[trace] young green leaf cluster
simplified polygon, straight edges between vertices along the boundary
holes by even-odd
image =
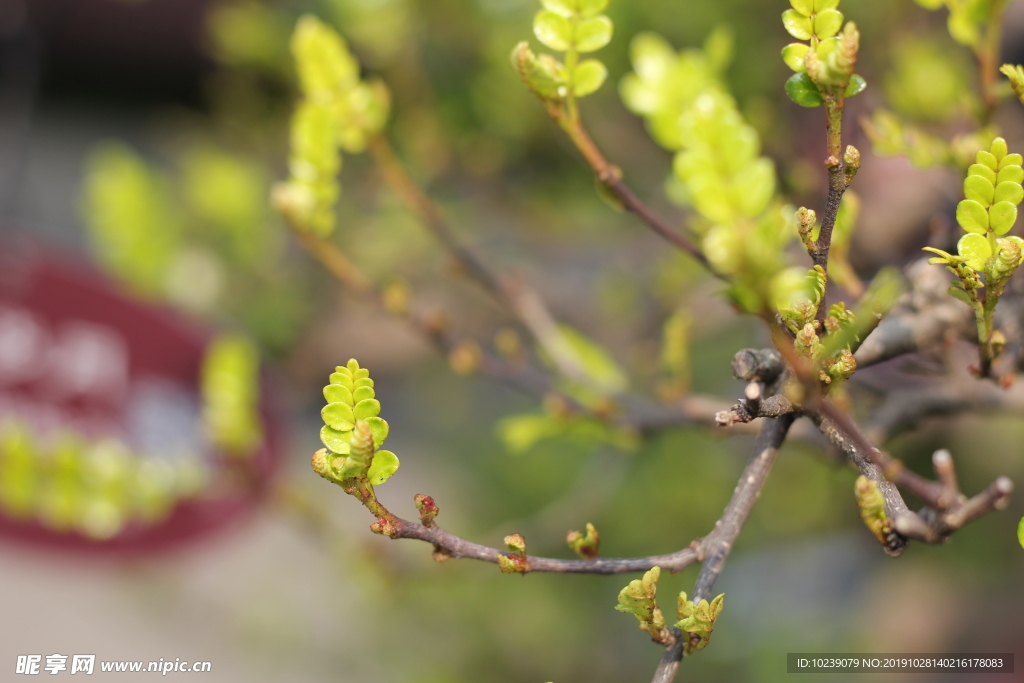
[[[993,137],[993,129],[988,127],[975,131],[957,134],[947,138],[930,133],[920,126],[904,120],[892,112],[877,108],[869,117],[863,120],[863,128],[872,145],[875,154],[883,157],[904,156],[919,168],[929,168],[937,166],[947,166],[959,169],[971,163],[979,147]]]
[[[540,0],[544,8],[535,15],[533,25],[534,34],[541,43],[553,50],[566,53],[562,62],[549,55],[535,55],[525,42],[518,44],[511,53],[513,66],[533,92],[548,104],[560,109],[564,105],[570,118],[575,118],[575,98],[586,96],[599,89],[607,77],[607,70],[603,63],[596,59],[579,60],[581,54],[597,51],[610,43],[613,31],[612,21],[603,13],[609,0]]]
[[[529,562],[526,551],[526,543],[524,537],[517,533],[506,536],[504,540],[506,546],[510,552],[506,554],[499,553],[497,559],[499,567],[502,573],[518,573],[524,575],[530,571]]]
[[[1004,138],[994,138],[989,150],[977,151],[975,163],[970,166],[964,182],[965,199],[958,204],[956,215],[958,223],[966,233],[957,243],[958,256],[930,246],[924,249],[937,254],[928,263],[944,265],[958,277],[948,291],[954,297],[968,304],[974,310],[981,348],[982,374],[986,374],[1001,345],[998,334],[993,327],[994,308],[1008,280],[1024,259],[1024,240],[1016,236],[1000,237],[1012,228],[1017,216],[1017,206],[1024,198],[1024,173],[1021,154],[1009,154]]]
[[[837,8],[840,0],[790,0],[791,7],[782,14],[783,26],[792,36],[807,43],[790,43],[782,49],[783,60],[795,73],[787,82],[785,88],[789,98],[801,106],[814,107],[822,105],[826,96],[842,95],[848,97],[858,94],[866,87],[865,79],[853,73],[859,48],[859,34],[852,21],[843,26],[844,16]]]
[[[382,82],[361,80],[358,62],[349,51],[344,40],[332,29],[312,16],[304,16],[299,21],[291,40],[291,48],[298,72],[301,98],[292,120],[289,168],[289,180],[274,187],[275,207],[298,227],[321,236],[328,236],[335,227],[334,207],[340,191],[337,177],[342,161],[341,152],[358,153],[365,149],[370,139],[385,126],[390,104],[390,95]]]
[[[374,485],[382,484],[399,469],[399,460],[392,451],[380,450],[389,433],[388,423],[379,416],[381,405],[375,398],[374,383],[366,369],[360,367],[356,359],[350,359],[346,366],[338,366],[330,376],[330,384],[322,390],[328,404],[320,411],[325,424],[320,433],[321,442],[327,447],[314,455],[313,467],[324,478],[343,485],[350,480],[364,481]]]
[[[600,536],[594,525],[588,522],[586,525],[586,533],[584,534],[578,531],[573,531],[569,532],[566,539],[569,546],[577,555],[584,559],[593,559],[599,555]]]
[[[724,593],[720,594],[709,603],[706,599],[701,599],[696,605],[692,600],[688,600],[686,592],[680,592],[678,599],[677,614],[680,620],[674,625],[691,636],[684,644],[684,653],[688,655],[703,649],[708,645],[714,625],[724,606]]]
[[[1024,103],[1024,66],[1018,65],[1005,64],[1000,67],[1000,72],[1004,74],[1008,79],[1015,95],[1016,95],[1023,105]]]
[[[657,583],[660,577],[661,569],[656,565],[640,579],[634,580],[620,591],[615,609],[622,612],[632,613],[637,617],[640,629],[649,633],[655,642],[664,642],[666,621],[656,601]],[[677,616],[679,620],[675,625],[687,635],[683,648],[684,653],[688,655],[707,646],[716,620],[720,614],[724,605],[724,594],[720,594],[710,602],[704,599],[696,603],[687,599],[686,592],[680,592],[677,601]]]
[[[640,629],[649,633],[655,642],[661,642],[666,623],[663,615],[656,602],[657,583],[660,577],[661,570],[659,566],[655,566],[644,574],[642,578],[631,581],[618,595],[618,604],[614,607],[618,611],[634,614],[638,620]]]
[[[215,339],[206,350],[201,371],[200,383],[203,400],[203,419],[206,432],[211,442],[224,449],[230,456],[249,456],[262,437],[261,421],[258,414],[259,398],[259,357],[257,349],[245,338],[239,335],[225,334]]]
[[[663,38],[651,33],[640,34],[631,44],[631,57],[634,71],[622,80],[621,94],[627,107],[644,118],[656,141],[675,155],[670,186],[674,199],[693,206],[698,215],[690,225],[701,238],[702,251],[717,270],[732,277],[727,294],[743,309],[758,313],[770,307],[766,296],[771,278],[786,265],[786,246],[793,238],[790,222],[776,196],[776,172],[771,160],[761,155],[761,141],[755,129],[744,121],[720,77],[730,58],[730,38],[720,30],[711,36],[704,50],[687,50],[677,54]]]
[[[799,355],[820,364],[819,380],[824,386],[849,378],[857,368],[850,346],[858,339],[850,332],[854,327],[857,316],[854,312],[846,309],[845,303],[839,302],[831,306],[825,318],[823,331],[816,312],[824,296],[828,278],[826,272],[819,265],[805,272],[798,268],[791,268],[781,272],[773,282],[773,291],[781,320],[795,336],[794,347]],[[803,209],[805,220],[813,221],[813,211]],[[832,339],[843,339],[840,345],[830,343]]]

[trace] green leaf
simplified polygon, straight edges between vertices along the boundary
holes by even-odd
[[[1021,166],[1024,161],[1024,157],[1020,154],[1007,154],[1006,156],[999,160],[998,167],[1000,169],[1010,166]]]
[[[996,203],[1005,201],[1015,205],[1020,204],[1024,197],[1024,189],[1021,184],[1009,181],[1005,181],[999,183],[995,189],[993,202]],[[1017,168],[1012,166],[1009,168]]]
[[[852,97],[866,90],[867,84],[864,78],[858,74],[853,74],[851,77],[844,94],[847,98]]]
[[[1017,535],[1018,540],[1021,546],[1024,547],[1024,517],[1022,517],[1020,522],[1018,526]]]
[[[990,208],[990,226],[993,232],[997,235],[1003,235],[1011,229],[1017,217],[1017,209],[1015,205],[1007,201],[998,201]]]
[[[335,453],[344,454],[348,454],[352,448],[349,439],[352,431],[341,431],[335,430],[325,425],[320,432],[320,438],[322,443],[330,450]]]
[[[968,169],[968,176],[979,176],[984,178],[994,185],[995,185],[997,176],[994,170],[983,164],[971,164]]]
[[[626,388],[628,382],[625,374],[607,352],[595,342],[577,330],[567,325],[562,324],[558,326],[562,341],[567,344],[567,349],[595,387],[605,392],[612,394],[620,392]]]
[[[332,385],[336,385],[344,387],[350,391],[353,389],[353,381],[348,373],[336,372],[329,375],[329,380]]]
[[[812,24],[810,19],[793,8],[782,13],[782,21],[785,29],[794,37],[800,40],[809,40],[812,36]]]
[[[991,182],[982,176],[976,175],[968,175],[963,183],[964,194],[966,198],[977,202],[986,208],[992,204],[995,188]]]
[[[352,411],[354,415],[355,420],[365,420],[370,417],[374,417],[378,416],[381,408],[380,402],[375,399],[367,399],[357,403]]]
[[[323,388],[323,394],[328,403],[343,403],[351,405],[354,404],[352,392],[346,387],[336,384],[331,384]]]
[[[987,151],[982,150],[977,152],[976,157],[976,163],[986,166],[995,172],[998,168],[998,162],[994,155]]]
[[[600,88],[607,76],[607,70],[602,62],[594,59],[590,59],[584,61],[577,65],[574,75],[573,92],[576,97],[582,97],[591,94]]]
[[[986,237],[980,234],[974,233],[969,233],[962,236],[957,244],[957,250],[959,255],[967,259],[967,264],[976,271],[983,272],[987,261],[992,255],[991,248]]]
[[[1011,182],[1021,184],[1024,180],[1024,169],[1020,166],[1010,165],[1001,168],[993,182],[999,183],[1006,182]],[[986,167],[986,170],[992,171]]]
[[[797,73],[792,76],[786,81],[785,90],[790,99],[795,103],[801,106],[808,107],[816,107],[823,104],[823,100],[817,86],[806,73]]]
[[[1008,151],[1006,140],[1000,137],[996,137],[993,141],[990,150],[997,160],[1002,160],[1007,155]]]
[[[710,33],[705,41],[703,49],[707,62],[715,71],[720,73],[724,71],[732,61],[734,56],[734,36],[732,30],[726,25],[719,25]]]
[[[328,97],[337,92],[350,88],[358,82],[359,67],[349,52],[342,38],[332,29],[311,15],[300,17],[292,37],[291,46],[298,73],[301,90],[306,97],[315,98]]]
[[[321,415],[325,424],[338,431],[349,431],[353,429],[355,420],[353,413],[353,409],[349,404],[341,402],[330,403],[322,409]]]
[[[596,51],[607,45],[611,40],[613,32],[613,26],[611,20],[607,17],[602,15],[580,21],[576,26],[575,33],[575,42],[576,48],[580,53]]]
[[[568,51],[572,42],[573,33],[571,21],[565,17],[550,10],[542,10],[536,14],[534,21],[534,32],[539,41],[551,49],[559,51]]]
[[[814,10],[814,4],[813,0],[790,0],[790,4],[796,11],[805,16],[810,16]]]
[[[498,425],[499,436],[508,451],[513,454],[521,454],[526,452],[540,441],[557,435],[564,431],[564,427],[554,418],[546,414],[524,414],[504,418]]]
[[[399,469],[400,463],[397,457],[393,452],[386,450],[379,450],[374,453],[372,461],[367,473],[368,478],[371,484],[376,486],[384,483]]]
[[[757,216],[765,210],[774,195],[776,178],[773,162],[766,158],[758,158],[741,169],[733,178],[733,195],[735,203],[743,214],[752,218]]]
[[[795,72],[800,73],[805,71],[804,58],[809,49],[808,45],[801,43],[790,43],[783,48],[781,52],[783,60],[788,67]]]
[[[971,233],[986,234],[989,226],[989,217],[988,213],[982,205],[976,201],[968,199],[960,201],[956,210],[956,218],[959,225],[966,231]]]
[[[601,13],[607,6],[609,0],[576,0],[576,5],[581,16],[586,17],[592,16]]]
[[[375,448],[381,448],[389,434],[389,424],[383,419],[379,417],[367,417],[364,421],[369,425]]]
[[[959,300],[968,305],[973,307],[974,304],[970,297],[964,289],[956,287],[949,287],[946,292],[954,298]]]
[[[815,35],[821,40],[833,37],[838,33],[842,26],[844,18],[842,13],[835,9],[828,9],[817,12],[813,22],[814,30]]]
[[[373,387],[361,386],[351,393],[351,403],[354,405],[366,399],[371,399],[375,397],[375,393]]]
[[[577,0],[540,0],[544,8],[565,17],[571,17],[576,12]]]

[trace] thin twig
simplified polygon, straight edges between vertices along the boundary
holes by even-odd
[[[646,571],[657,565],[670,572],[681,571],[700,559],[694,543],[674,553],[634,558],[602,558],[572,560],[527,556],[529,571],[561,573],[613,574]],[[395,539],[403,538],[423,540],[443,550],[442,557],[467,558],[497,563],[499,554],[508,554],[494,548],[467,541],[433,524],[429,526],[416,522],[395,517],[394,532],[388,535]]]
[[[711,264],[701,249],[689,238],[672,228],[643,203],[641,199],[623,182],[621,169],[608,161],[583,126],[578,117],[573,120],[569,120],[562,116],[556,108],[548,106],[549,113],[559,124],[582,155],[600,183],[614,196],[624,210],[635,215],[649,228],[670,243],[689,254],[710,273],[720,279],[728,281],[728,277]]]
[[[425,226],[452,257],[462,270],[498,303],[511,313],[547,354],[563,376],[587,383],[589,378],[554,317],[539,294],[523,282],[502,276],[492,271],[476,253],[457,238],[454,231],[445,219],[441,210],[408,174],[384,136],[377,136],[372,139],[369,150],[385,180],[401,199],[420,215]]]
[[[818,406],[821,412],[819,424],[822,431],[856,463],[864,475],[876,481],[885,498],[887,515],[892,519],[895,531],[905,538],[912,538],[929,543],[944,543],[952,533],[983,514],[991,511],[1004,509],[1014,488],[1013,482],[1006,477],[999,477],[984,491],[969,499],[960,492],[950,490],[957,484],[948,453],[940,450],[935,456],[935,465],[940,481],[928,480],[907,469],[900,461],[892,458],[872,445],[854,420],[824,399]],[[918,513],[909,510],[895,486],[901,487],[915,494],[925,502],[926,507]],[[891,549],[900,551],[906,542],[890,544]]]

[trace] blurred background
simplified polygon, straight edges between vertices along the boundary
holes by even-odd
[[[18,654],[96,654],[98,660],[210,660],[215,681],[648,681],[660,655],[629,617],[612,610],[626,577],[501,575],[493,565],[462,561],[435,564],[426,545],[374,536],[363,508],[310,471],[327,374],[353,356],[371,370],[402,468],[379,494],[395,514],[412,518],[414,493],[433,495],[445,529],[493,547],[509,532],[527,536],[530,554],[568,556],[564,534],[592,522],[601,531],[603,556],[670,553],[709,531],[732,492],[752,437],[694,426],[663,429],[645,439],[619,439],[585,427],[532,431],[541,401],[487,378],[458,376],[415,332],[338,286],[296,246],[268,203],[271,184],[287,175],[288,121],[296,93],[287,40],[299,14],[312,12],[339,30],[366,70],[386,81],[394,99],[388,133],[413,177],[437,200],[459,234],[497,271],[518,273],[544,296],[555,314],[610,351],[641,396],[715,395],[726,408],[743,389],[728,370],[735,350],[769,343],[758,321],[735,314],[693,264],[599,199],[589,172],[509,66],[511,46],[530,36],[535,0],[6,0],[0,4],[0,241],[4,264],[0,336],[4,460],[0,462],[0,670],[13,671]],[[1014,537],[1024,502],[971,524],[941,548],[915,544],[897,561],[884,555],[859,520],[852,493],[855,474],[805,430],[789,440],[720,580],[727,604],[710,648],[684,662],[680,679],[774,681],[785,678],[786,652],[1024,652],[1024,554]],[[848,136],[865,157],[855,185],[863,203],[849,258],[865,279],[886,263],[906,264],[926,245],[948,240],[963,172],[926,159],[876,156],[857,122],[881,106],[940,138],[969,131],[976,77],[971,54],[948,36],[944,11],[930,12],[908,0],[863,0],[841,7],[860,27],[866,92],[847,104]],[[598,143],[657,212],[682,221],[665,188],[672,161],[617,96],[634,33],[654,29],[678,49],[700,47],[714,30],[730,32],[734,55],[725,75],[743,116],[759,133],[791,203],[820,207],[825,194],[823,112],[799,108],[784,97],[782,1],[611,2],[616,39],[598,55],[609,66],[609,82],[583,104],[583,117]],[[417,310],[444,313],[452,329],[488,342],[509,322],[457,269],[364,157],[345,155],[338,232],[348,254],[377,281],[404,277]],[[1003,415],[937,420],[888,444],[892,452],[929,477],[933,449],[951,448],[965,492],[977,492],[1000,474],[1024,483],[1024,421]],[[68,320],[114,329],[114,341],[94,334],[90,366],[67,340]],[[1009,4],[1003,61],[1023,62],[1024,7]],[[684,319],[682,359],[667,374],[660,349],[664,325]],[[1024,143],[1022,111],[1007,103],[995,117],[1013,152]],[[693,583],[693,569],[661,581],[662,608]],[[869,374],[864,396],[894,373],[920,373],[922,360]],[[123,364],[122,384],[105,387],[109,362]],[[85,376],[77,395],[52,389]],[[982,676],[934,676],[930,680],[988,680]]]

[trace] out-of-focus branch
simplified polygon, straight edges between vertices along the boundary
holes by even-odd
[[[701,249],[688,237],[675,230],[653,212],[623,181],[621,169],[608,161],[584,127],[578,117],[572,120],[563,116],[556,107],[548,106],[549,113],[565,132],[581,154],[595,175],[597,180],[616,200],[624,210],[638,217],[647,227],[667,241],[690,255],[710,273],[721,280],[729,279],[711,264]]]
[[[974,332],[974,319],[971,309],[946,293],[951,281],[944,269],[928,264],[925,258],[909,266],[906,271],[910,289],[870,335],[866,337],[855,354],[858,368],[863,368],[910,352],[930,350],[940,343],[950,333],[967,338]]]
[[[546,353],[564,377],[586,382],[587,377],[576,356],[558,327],[558,323],[539,294],[525,283],[493,272],[476,253],[458,239],[437,205],[410,177],[385,138],[377,135],[371,142],[369,150],[385,180],[398,196],[418,214],[427,228],[461,268],[516,319]]]

